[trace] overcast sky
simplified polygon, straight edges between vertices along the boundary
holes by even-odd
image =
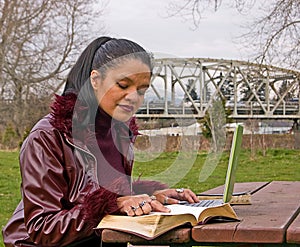
[[[206,12],[203,19],[202,18],[198,29],[192,30],[192,23],[184,21],[181,17],[173,17],[167,18],[166,8],[171,0],[110,0],[106,6],[104,19],[107,30],[107,34],[111,36],[128,38],[137,42],[149,51],[157,53],[161,53],[165,56],[186,57],[218,58],[229,59],[247,60],[247,54],[243,48],[236,43],[237,38],[242,32],[241,24],[245,23],[247,16],[249,17],[251,13],[247,15],[242,15],[234,8],[226,8],[224,3],[217,12]]]

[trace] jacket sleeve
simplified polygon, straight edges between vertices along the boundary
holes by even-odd
[[[67,155],[64,149],[71,147],[63,145],[63,140],[59,132],[51,131],[36,130],[29,135],[23,146],[20,153],[20,164],[21,170],[24,207],[24,218],[27,231],[32,241],[39,246],[63,246],[75,241],[85,238],[93,234],[93,227],[95,227],[95,222],[99,222],[104,215],[116,211],[117,207],[116,202],[117,195],[100,187],[96,190],[91,190],[90,183],[81,182],[78,186],[81,188],[80,192],[74,192],[74,188],[70,185],[70,180],[67,175],[65,164],[68,162],[75,162],[76,157],[72,159],[71,150]],[[89,217],[85,217],[88,204],[93,201],[93,210]],[[80,199],[74,200],[69,200],[73,193],[80,193]],[[95,221],[90,221],[92,217]],[[75,164],[72,168],[76,169]]]

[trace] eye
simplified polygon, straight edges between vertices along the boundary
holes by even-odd
[[[117,82],[116,84],[122,89],[125,89],[129,86],[121,82]]]

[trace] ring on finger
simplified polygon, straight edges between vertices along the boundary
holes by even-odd
[[[147,203],[144,199],[140,204],[139,202],[139,207],[141,207],[141,208]]]
[[[177,193],[183,193],[184,192],[184,188],[179,188],[175,189]]]
[[[152,201],[156,200],[156,196],[152,195],[153,196],[150,196],[151,201]]]
[[[131,206],[131,208],[133,211],[134,212],[141,206],[138,206],[134,207],[136,206]]]
[[[167,202],[169,198],[167,195],[164,199],[164,200],[163,204],[167,204],[169,202]]]

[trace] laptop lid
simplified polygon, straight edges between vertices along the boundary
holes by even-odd
[[[236,168],[238,163],[238,159],[240,154],[242,140],[243,130],[243,126],[238,124],[234,132],[231,148],[226,177],[224,188],[223,197],[223,202],[226,203],[230,201],[231,199],[234,187],[235,180]]]

